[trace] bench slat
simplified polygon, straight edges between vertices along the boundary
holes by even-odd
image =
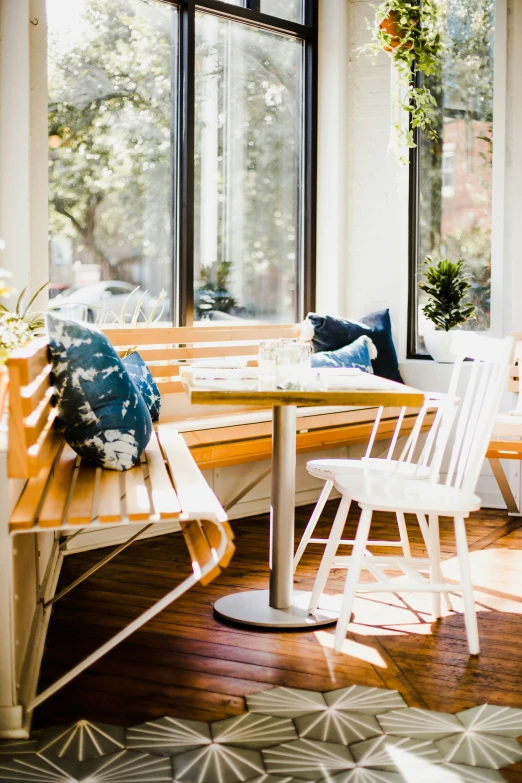
[[[148,520],[152,514],[149,495],[143,472],[142,463],[135,467],[122,473],[125,489],[125,502],[128,519],[134,521]]]
[[[98,509],[98,519],[100,523],[116,523],[120,521],[122,516],[120,475],[119,471],[101,470],[100,475],[100,479]]]
[[[139,348],[139,352],[142,359],[147,362],[162,361],[177,361],[191,359],[203,359],[227,356],[251,356],[257,359],[258,349],[257,342],[253,342],[247,345],[227,345],[200,347],[190,347],[174,348],[170,347],[160,348]]]
[[[74,482],[70,504],[67,510],[66,522],[72,526],[88,526],[94,518],[96,513],[94,508],[97,468],[86,464],[79,458],[80,462],[79,466],[76,470],[76,474]]]
[[[196,344],[218,342],[236,342],[257,341],[267,339],[276,339],[280,337],[299,337],[300,326],[295,324],[285,325],[271,325],[249,324],[238,326],[216,326],[212,323],[207,326],[202,325],[191,327],[121,328],[105,328],[104,332],[115,346],[136,347],[147,345],[163,345]]]
[[[223,509],[202,475],[181,435],[172,426],[159,424],[158,429],[158,437],[169,466],[184,519],[206,519],[225,522],[227,517]]]
[[[34,382],[28,386],[24,387],[23,393],[21,398],[23,415],[27,417],[37,408],[44,398],[49,392],[49,387],[51,368],[49,363]]]
[[[191,446],[191,453],[200,469],[204,470],[250,462],[272,459],[272,440],[270,435],[264,437],[232,441],[210,443],[202,446]],[[373,421],[364,423],[325,428],[311,429],[305,432],[298,432],[296,436],[297,454],[350,445],[367,443],[373,427]],[[377,435],[377,440],[382,440],[390,437],[396,426],[396,421],[382,422]],[[428,429],[432,421],[432,415],[425,417],[422,431]],[[402,428],[402,433],[406,434],[411,428],[411,424]],[[183,437],[190,441],[190,436],[194,433],[182,433]],[[243,427],[244,435],[248,437],[248,427]]]
[[[201,584],[205,585],[212,581],[221,571],[216,557],[198,520],[191,520],[181,524],[183,535],[191,558],[193,571]],[[205,577],[201,577],[201,569],[211,561],[215,561],[216,565]]]
[[[64,519],[67,503],[72,486],[77,456],[70,446],[66,444],[62,452],[59,462],[56,463],[56,468],[54,476],[46,495],[39,518],[39,526],[45,528],[55,528],[61,525]]]
[[[147,448],[145,452],[149,474],[152,499],[155,513],[162,519],[172,518],[181,514],[181,505],[172,485],[158,441],[156,432],[154,432]]]
[[[34,526],[37,521],[37,517],[42,501],[43,493],[53,478],[53,464],[59,460],[63,446],[63,440],[60,436],[53,439],[53,446],[47,459],[42,466],[40,471],[37,477],[29,479],[11,517],[9,524],[11,531],[26,530]]]
[[[35,445],[44,429],[54,422],[57,415],[57,410],[52,405],[53,389],[49,387],[42,403],[26,420],[25,428],[26,436],[26,442],[29,447]]]
[[[41,337],[31,343],[27,346],[16,351],[7,359],[7,367],[17,368],[19,372],[20,384],[26,386],[32,383],[43,371],[49,363],[47,337]]]

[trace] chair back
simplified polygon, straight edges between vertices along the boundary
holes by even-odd
[[[456,335],[452,346],[456,359],[448,393],[449,397],[456,396],[458,385],[464,374],[469,368],[469,375],[456,419],[446,484],[474,493],[491,436],[495,419],[508,376],[512,358],[514,341],[512,337],[502,339],[480,336],[471,332],[464,332]]]

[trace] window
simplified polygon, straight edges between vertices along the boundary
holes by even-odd
[[[93,321],[130,320],[136,311],[180,324],[239,319],[261,322],[292,322],[313,306],[315,145],[314,77],[316,52],[315,0],[207,1],[165,0],[46,0],[49,32],[49,183],[51,295],[64,312]]]
[[[446,257],[455,260],[460,257],[464,259],[472,284],[470,299],[477,305],[476,321],[470,322],[468,329],[486,329],[490,327],[491,272],[493,83],[494,75],[494,24],[495,0],[447,0],[445,32],[448,50],[439,73],[430,79],[430,87],[437,100],[436,118],[439,139],[435,141],[417,133],[417,148],[412,151],[410,179],[410,319],[409,356],[426,355],[423,337],[426,328],[432,328],[422,313],[424,298],[417,286],[422,277],[424,259],[428,254],[436,260]]]

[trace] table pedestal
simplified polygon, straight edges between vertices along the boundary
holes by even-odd
[[[293,591],[293,575],[295,499],[296,447],[296,405],[284,405],[273,408],[272,477],[270,524],[270,579],[269,590],[257,590],[238,593],[219,599],[214,606],[216,613],[223,618],[241,623],[266,627],[295,628],[306,628],[334,623],[337,619],[337,613],[319,610],[315,615],[309,615],[307,609],[311,594]]]

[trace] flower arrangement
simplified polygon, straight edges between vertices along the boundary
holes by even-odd
[[[18,298],[15,308],[12,312],[6,305],[0,303],[0,365],[4,364],[11,352],[26,345],[43,331],[44,323],[43,313],[31,309],[38,296],[47,286],[49,282],[45,282],[30,299],[26,306],[24,302],[28,291],[28,286],[24,289]],[[0,285],[3,279],[0,278]],[[10,290],[7,295],[11,294]]]

